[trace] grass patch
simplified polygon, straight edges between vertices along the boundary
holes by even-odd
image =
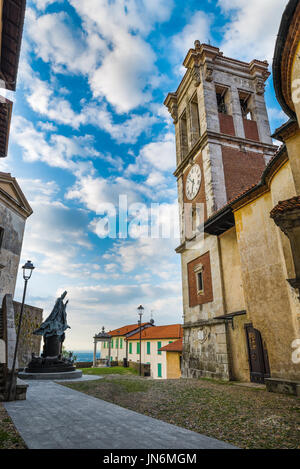
[[[108,367],[90,368],[82,369],[82,373],[86,375],[101,375],[99,376],[106,375],[111,375],[115,374],[122,375],[130,375],[132,374],[137,376],[138,372],[132,368],[128,367],[126,368],[119,366],[116,367]]]
[[[3,405],[0,402],[0,449],[26,449],[26,445],[18,433],[6,411]]]
[[[155,380],[132,375],[128,376],[115,375],[95,381],[67,383],[67,386],[121,406],[144,414],[235,445],[241,448],[300,449],[300,401],[296,397],[270,393],[264,390],[253,389],[205,379]]]

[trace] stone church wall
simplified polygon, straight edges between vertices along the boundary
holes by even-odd
[[[25,225],[25,220],[3,204],[0,204],[0,228],[4,229],[2,241],[2,246],[0,246],[0,263],[3,267],[0,271],[0,305],[5,294],[9,294],[14,295],[16,281],[19,264],[21,250]]]
[[[32,353],[39,355],[40,353],[42,338],[41,336],[37,336],[32,334],[34,330],[38,328],[42,322],[43,316],[43,310],[39,308],[27,305],[25,305],[23,314],[21,330],[20,335],[20,339],[18,351],[18,357],[19,367],[22,368],[26,366],[30,362]],[[14,306],[16,330],[19,322],[19,317],[21,309],[21,303],[14,301],[13,304]]]

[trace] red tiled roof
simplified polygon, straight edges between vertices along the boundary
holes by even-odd
[[[159,351],[174,352],[182,352],[183,346],[183,339],[181,338],[165,346],[160,348]]]
[[[178,338],[182,337],[183,333],[182,332],[182,328],[181,324],[175,324],[171,325],[158,326],[149,328],[143,330],[141,336],[142,339],[161,339],[174,338]],[[139,332],[127,339],[130,340],[136,340],[140,339],[140,334]]]
[[[119,328],[112,331],[109,331],[108,334],[112,336],[123,336],[130,332],[134,331],[134,330],[139,328],[139,324],[133,324],[131,325],[127,325]],[[143,326],[150,324],[151,323],[145,322],[147,323],[142,323],[142,327]]]
[[[290,199],[283,201],[279,201],[279,203],[274,207],[270,213],[271,218],[273,218],[287,211],[289,211],[300,208],[300,196],[297,196]]]

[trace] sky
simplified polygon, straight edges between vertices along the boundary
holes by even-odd
[[[246,61],[267,59],[271,65],[279,25],[287,0],[185,0],[28,0],[16,93],[6,91],[6,95],[14,101],[8,157],[0,162],[0,170],[12,173],[16,177],[34,212],[27,221],[20,267],[29,258],[36,267],[29,284],[26,303],[44,308],[44,319],[50,312],[56,299],[64,290],[68,291],[68,322],[72,329],[67,334],[65,345],[68,350],[90,350],[93,345],[93,336],[104,326],[108,330],[137,322],[137,307],[141,304],[145,307],[143,322],[153,317],[157,325],[182,322],[182,303],[180,257],[173,251],[179,243],[176,233],[177,201],[176,178],[172,175],[175,168],[175,144],[173,123],[163,103],[167,93],[176,90],[185,71],[182,65],[185,55],[196,39],[220,47],[226,56]],[[272,132],[287,119],[276,101],[271,76],[266,85],[266,98]],[[128,223],[118,218],[120,201],[129,207]],[[147,235],[150,224],[166,234],[154,238]],[[17,284],[15,298],[20,301],[23,288],[21,272]],[[171,237],[165,230],[170,219],[175,220]]]

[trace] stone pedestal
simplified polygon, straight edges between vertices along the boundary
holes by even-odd
[[[22,380],[64,380],[68,379],[72,380],[77,379],[82,377],[82,371],[80,370],[74,370],[76,371],[56,372],[49,373],[45,372],[39,373],[40,372],[31,373],[26,371],[24,372],[19,372],[18,375]]]

